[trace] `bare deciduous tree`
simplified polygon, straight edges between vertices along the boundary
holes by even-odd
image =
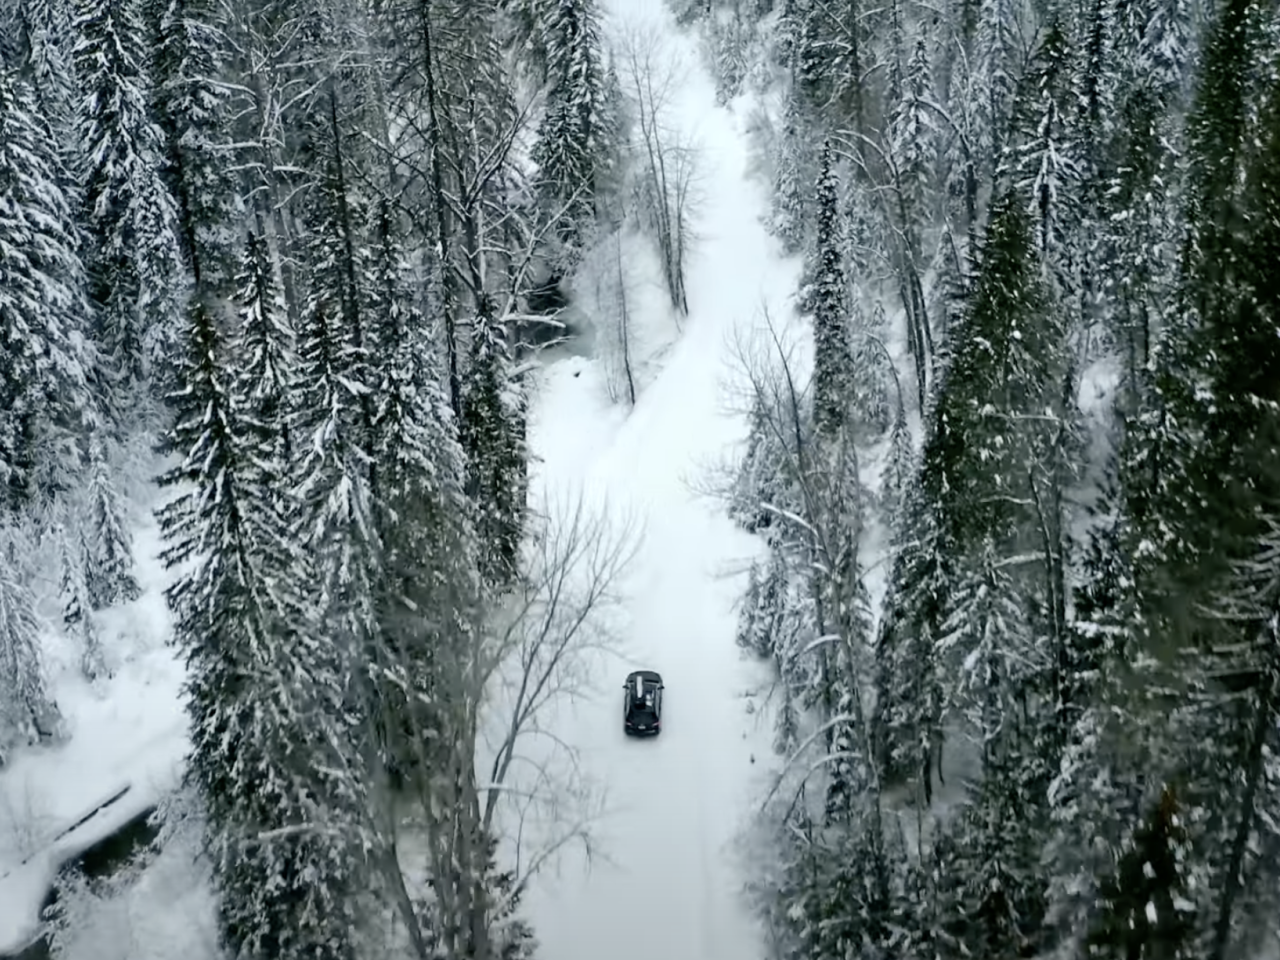
[[[431,701],[412,717],[423,757],[406,785],[412,812],[400,823],[392,805],[382,812],[392,833],[425,832],[428,879],[434,899],[431,910],[443,955],[489,960],[501,951],[491,938],[493,924],[522,893],[530,878],[567,846],[579,844],[592,853],[591,826],[599,811],[600,796],[579,768],[572,750],[556,738],[545,717],[556,705],[586,691],[593,657],[608,650],[614,638],[610,614],[619,605],[621,580],[638,543],[633,523],[616,524],[603,509],[595,513],[579,498],[536,517],[516,583],[504,595],[489,597],[475,623],[458,624],[435,656]],[[388,882],[399,888],[400,912],[421,957],[426,955],[422,925],[412,907],[394,840],[385,867]],[[515,879],[497,900],[491,883],[493,839],[514,825]],[[545,827],[528,850],[526,821],[536,815]]]
[[[697,148],[687,136],[671,126],[667,115],[675,92],[684,79],[677,59],[663,47],[660,33],[654,28],[632,27],[623,31],[619,44],[622,82],[635,117],[633,155],[639,173],[635,187],[639,218],[652,233],[661,257],[664,278],[673,308],[687,315],[688,307],[685,283],[685,268],[691,234],[689,223],[695,207],[697,178]]]

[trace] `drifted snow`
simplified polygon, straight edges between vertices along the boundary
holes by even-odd
[[[0,957],[23,949],[39,931],[39,912],[59,867],[142,814],[178,785],[187,741],[187,723],[178,694],[184,671],[171,650],[161,648],[137,657],[97,691],[68,677],[59,687],[60,704],[71,728],[69,741],[60,747],[19,755],[0,777]]]

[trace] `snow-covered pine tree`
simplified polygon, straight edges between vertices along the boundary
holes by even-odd
[[[1009,192],[996,201],[969,310],[956,336],[953,355],[941,388],[925,452],[925,486],[933,495],[952,573],[943,600],[946,617],[938,642],[949,711],[981,746],[983,777],[958,840],[968,865],[958,881],[970,891],[961,899],[977,923],[971,941],[992,957],[1013,956],[1039,926],[1043,903],[1037,870],[1047,815],[1046,790],[1058,763],[1049,734],[1054,718],[1052,682],[1060,617],[1041,587],[1054,572],[1055,547],[1043,542],[1044,515],[1036,510],[1038,476],[1055,473],[1061,429],[1062,330],[1049,304],[1031,246],[1031,224],[1021,197]]]
[[[793,253],[800,250],[805,240],[807,178],[803,163],[806,126],[801,116],[802,106],[793,83],[788,92],[780,130],[775,143],[773,186],[771,197],[770,229],[781,241],[786,252]]]
[[[928,55],[928,38],[922,29],[918,34],[904,74],[901,98],[891,104],[889,120],[889,143],[897,173],[897,183],[911,228],[918,233],[932,209],[932,191],[937,152],[937,108],[932,99],[931,84],[931,65]]]
[[[498,0],[498,8],[509,21],[507,45],[517,56],[539,86],[546,84],[551,77],[550,72],[549,39],[550,25],[558,9],[558,0]]]
[[[596,0],[559,0],[547,28],[549,72],[552,82],[532,159],[539,169],[540,187],[547,213],[561,216],[555,229],[570,261],[575,259],[594,219],[596,198],[600,182],[612,161],[614,146],[607,142],[604,121],[604,65]]]
[[[973,104],[976,117],[971,133],[972,144],[984,169],[992,172],[1006,145],[1021,57],[1020,41],[1017,35],[1020,7],[1016,0],[979,0],[965,6],[975,10],[971,75],[967,94]]]
[[[1072,72],[1074,56],[1066,25],[1057,16],[1050,21],[1020,82],[999,167],[1022,195],[1035,220],[1035,244],[1050,284],[1050,292],[1060,309],[1067,309],[1079,288],[1079,250],[1075,249],[1080,212],[1081,148],[1075,105],[1079,98]]]
[[[1163,722],[1150,719],[1163,715],[1158,693],[1167,687],[1151,658],[1140,655],[1142,629],[1132,568],[1132,529],[1122,490],[1110,476],[1101,489],[1079,575],[1063,671],[1065,679],[1058,704],[1060,723],[1068,726],[1061,761],[1047,792],[1052,824],[1045,847],[1047,882],[1047,935],[1070,956],[1081,956],[1097,899],[1099,880],[1115,868],[1137,812],[1147,798],[1145,781],[1152,770],[1159,770],[1158,757],[1172,758],[1178,751]]]
[[[364,350],[353,342],[351,328],[342,323],[340,306],[331,299],[313,301],[299,339],[299,371],[295,419],[290,428],[300,454],[294,467],[297,504],[293,534],[312,556],[317,572],[312,599],[322,614],[326,637],[343,649],[348,657],[355,657],[373,635],[376,574],[379,553],[376,516],[369,475],[371,465],[362,408],[369,394]]]
[[[1225,121],[1222,133],[1240,135],[1238,144],[1208,144],[1193,136],[1198,203],[1193,208],[1193,245],[1183,280],[1194,320],[1187,339],[1197,386],[1190,411],[1203,430],[1199,447],[1183,454],[1191,501],[1185,513],[1172,515],[1192,550],[1179,558],[1177,583],[1194,603],[1180,654],[1189,694],[1181,710],[1197,789],[1186,801],[1187,819],[1197,821],[1195,799],[1212,798],[1212,817],[1194,844],[1205,853],[1214,902],[1206,914],[1204,955],[1214,960],[1251,952],[1277,907],[1273,879],[1280,861],[1280,773],[1274,761],[1280,712],[1280,646],[1277,642],[1280,491],[1280,389],[1280,350],[1273,335],[1280,312],[1280,288],[1271,264],[1280,248],[1280,84],[1276,79],[1280,53],[1263,28],[1272,12],[1256,5],[1227,3],[1204,54],[1197,129],[1201,135]],[[1238,157],[1237,178],[1227,182],[1221,169],[1198,166],[1214,162],[1217,150]],[[1206,115],[1217,102],[1225,115]]]
[[[298,336],[299,370],[289,435],[299,455],[293,466],[300,509],[296,516],[296,536],[308,548],[319,572],[314,603],[324,612],[331,639],[356,658],[373,636],[375,621],[373,606],[380,552],[373,481],[378,466],[370,456],[374,410],[369,363],[370,202],[362,189],[365,156],[345,114],[340,114],[346,92],[335,75],[328,82],[310,127],[305,155],[316,174],[308,221],[308,295]]]
[[[1165,960],[1187,960],[1198,955],[1194,946],[1195,904],[1189,897],[1192,880],[1185,872],[1192,859],[1188,834],[1174,787],[1166,785],[1152,814],[1129,839],[1112,875],[1105,877],[1099,889],[1100,910],[1087,935],[1084,956],[1091,960],[1126,960],[1149,957]]]
[[[21,580],[23,565],[19,562],[9,523],[0,523],[0,619],[0,685],[6,692],[0,699],[0,765],[4,764],[11,748],[16,745],[29,745],[57,733],[60,714],[47,689],[40,649],[40,624],[36,614],[34,597]]]
[[[946,601],[950,588],[954,550],[943,540],[931,498],[932,493],[919,483],[912,486],[892,535],[891,546],[893,560],[875,650],[876,711],[873,730],[880,772],[886,786],[907,782],[913,784],[917,802],[926,807],[932,802],[935,766],[941,777],[945,684],[938,650]]]
[[[80,138],[84,151],[80,174],[83,183],[82,216],[88,238],[91,295],[97,312],[97,338],[119,393],[107,405],[118,419],[132,402],[128,395],[148,378],[155,354],[172,355],[166,348],[179,326],[182,275],[177,234],[177,211],[164,179],[163,135],[150,116],[151,90],[142,43],[145,36],[134,0],[76,0],[74,57],[83,94],[78,113]]]
[[[896,274],[899,297],[905,314],[908,347],[914,364],[920,405],[924,406],[932,373],[934,347],[923,276],[927,262],[926,243],[933,212],[933,182],[938,140],[931,91],[931,65],[928,59],[926,35],[922,27],[896,97],[889,104],[887,153],[893,191],[891,200],[879,203],[885,223],[882,245],[887,249]],[[883,358],[875,357],[877,367]]]
[[[865,7],[856,0],[841,5],[838,15],[833,15],[830,7],[821,0],[794,0],[791,6],[793,20],[799,28],[793,42],[797,78],[808,104],[821,112],[833,128],[851,129],[857,133],[870,133],[866,126],[872,104],[865,74],[873,58]]]
[[[898,387],[891,410],[888,444],[880,479],[879,502],[883,521],[890,531],[898,531],[905,522],[907,500],[918,469],[918,460],[901,390],[900,384],[894,384]]]
[[[65,631],[78,639],[81,647],[81,670],[86,679],[94,681],[108,675],[103,651],[94,620],[87,579],[91,568],[89,551],[82,529],[73,532],[65,522],[60,522],[55,530],[60,556],[60,595],[62,603],[62,620]]]
[[[1109,147],[1114,169],[1106,172],[1105,199],[1100,206],[1105,214],[1094,255],[1099,274],[1093,284],[1102,293],[1100,315],[1115,348],[1123,357],[1125,376],[1121,404],[1126,416],[1137,417],[1153,349],[1161,333],[1161,320],[1170,302],[1175,274],[1176,234],[1171,188],[1177,179],[1172,148],[1174,122],[1169,118],[1167,97],[1146,75],[1124,90]]]
[[[73,215],[62,188],[56,136],[41,112],[30,84],[11,71],[0,69],[0,246],[4,251],[4,268],[0,273],[0,314],[3,324],[0,352],[0,506],[11,511],[58,493],[80,467],[75,441],[93,419],[93,402],[86,377],[94,357],[85,342],[85,319],[88,311]]]
[[[1043,418],[1044,410],[1059,407],[1064,342],[1058,316],[1049,308],[1031,249],[1030,222],[1020,197],[1008,192],[995,203],[967,313],[955,336],[945,382],[941,383],[925,453],[926,481],[938,495],[945,531],[962,553],[983,544],[989,536],[1002,546],[1018,533],[1019,522],[1026,521],[1015,509],[1033,464],[1045,455],[1046,437],[1056,434],[1057,418]]]
[[[464,385],[464,401],[459,433],[467,456],[467,494],[474,500],[478,514],[477,531],[482,551],[481,568],[487,581],[497,584],[508,583],[515,575],[525,518],[526,462],[522,424],[524,399],[518,384],[511,379],[511,365],[504,331],[490,314],[491,304],[484,302],[473,321],[469,368]]]
[[[134,565],[131,537],[126,527],[123,508],[114,484],[101,438],[94,437],[90,443],[88,507],[91,530],[90,550],[91,562],[87,570],[87,587],[92,609],[99,610],[137,599],[141,592],[133,572]]]
[[[75,81],[71,52],[71,13],[67,0],[18,0],[13,5],[12,31],[19,48],[11,61],[31,84],[42,116],[53,134],[52,144],[60,161],[60,181],[65,193],[76,189],[68,164],[74,151]]]
[[[256,232],[249,231],[240,268],[234,279],[236,287],[235,303],[239,312],[240,328],[236,351],[238,361],[235,394],[243,412],[246,428],[257,433],[259,441],[274,451],[272,462],[282,465],[291,464],[294,454],[290,431],[292,412],[289,407],[296,368],[294,334],[288,323],[287,311],[276,280],[274,266],[266,240]]]
[[[813,414],[815,428],[821,436],[833,437],[846,425],[848,405],[853,391],[852,362],[849,346],[849,297],[844,265],[844,251],[839,214],[839,183],[830,141],[823,146],[820,171],[816,187],[817,224],[811,282],[807,305],[813,316],[814,332]]]
[[[1037,955],[1043,936],[1043,879],[1040,872],[1040,844],[1043,838],[1043,784],[1028,775],[1027,754],[1012,751],[1007,757],[989,758],[981,781],[954,826],[955,845],[946,880],[951,900],[945,924],[963,947],[958,955],[982,956],[985,960],[1006,960]]]
[[[200,299],[193,299],[180,390],[168,399],[175,418],[164,445],[183,459],[160,478],[161,485],[179,492],[156,512],[166,544],[162,558],[169,567],[187,567],[165,594],[176,615],[175,634],[189,665],[188,702],[193,741],[187,776],[204,799],[208,820],[206,843],[218,896],[220,942],[230,953],[295,960],[352,960],[362,904],[365,838],[363,782],[353,758],[344,699],[350,660],[337,655],[301,585],[315,582],[308,560],[282,513],[279,493],[264,483],[259,461],[272,455],[246,437],[224,378],[225,350],[213,316]]]
[[[241,215],[239,191],[231,163],[227,88],[224,84],[225,39],[216,4],[208,0],[159,0],[158,46],[150,62],[158,120],[165,137],[167,182],[176,201],[180,239],[196,283],[222,298],[228,295],[235,262],[234,245]]]
[[[444,391],[428,323],[412,299],[410,280],[389,200],[382,200],[377,212],[370,312],[375,349],[372,370],[376,407],[371,454],[378,466],[376,495],[383,557],[378,613],[378,648],[371,653],[371,661],[382,668],[374,678],[383,761],[398,777],[421,771],[426,754],[424,737],[443,728],[433,709],[439,663],[465,663],[478,593],[476,542],[470,523],[473,510],[464,493],[466,462],[457,434],[458,427]]]

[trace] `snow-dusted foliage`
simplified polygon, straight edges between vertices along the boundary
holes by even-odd
[[[0,700],[0,761],[4,760],[14,745],[26,745],[56,735],[61,717],[48,691],[40,643],[41,623],[37,618],[32,594],[21,580],[22,566],[17,559],[15,543],[6,528],[0,527],[0,549],[4,562],[0,577],[0,680],[6,693]]]
[[[546,24],[547,60],[551,84],[533,158],[539,169],[539,184],[547,209],[558,218],[556,231],[570,258],[580,256],[583,237],[595,218],[596,198],[614,160],[615,145],[611,141],[606,103],[604,54],[595,0],[558,0]]]
[[[88,383],[93,356],[85,337],[88,313],[77,229],[61,178],[56,133],[38,105],[33,87],[16,72],[3,69],[0,73],[0,250],[4,251],[0,279],[0,455],[0,495],[7,510],[14,510],[52,496],[69,484],[79,462],[74,441],[84,426],[94,423],[93,402]]]
[[[182,274],[177,236],[178,212],[164,178],[163,136],[150,111],[152,91],[147,66],[144,28],[136,0],[76,0],[74,59],[82,95],[78,110],[78,136],[84,148],[78,176],[83,184],[81,221],[86,232],[91,295],[95,306],[98,342],[119,395],[110,406],[116,417],[129,416],[129,392],[148,378],[154,363],[171,356],[181,313]]]
[[[123,505],[115,488],[104,452],[96,441],[91,444],[87,507],[89,528],[89,561],[86,585],[91,606],[95,610],[138,599],[139,588],[132,571],[133,566],[132,547],[127,525],[129,518],[123,514]]]

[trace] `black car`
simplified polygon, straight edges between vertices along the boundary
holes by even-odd
[[[639,670],[628,675],[624,684],[624,732],[629,735],[648,736],[657,735],[660,731],[663,689],[662,677],[655,671]]]

